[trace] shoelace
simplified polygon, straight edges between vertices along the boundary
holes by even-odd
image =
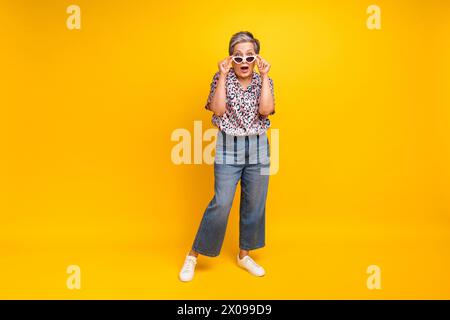
[[[261,268],[260,267],[251,257],[248,257],[247,260],[248,261],[254,266],[257,268]]]
[[[193,259],[189,259],[189,258],[185,261],[183,269],[186,271],[191,271],[194,267],[195,263]]]

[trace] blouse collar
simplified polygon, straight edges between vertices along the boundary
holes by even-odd
[[[260,79],[259,74],[253,70],[252,71],[252,79],[250,85],[250,89],[259,85]],[[240,83],[234,70],[234,68],[231,68],[229,73],[232,81],[239,85],[240,88],[242,88],[242,86]],[[248,90],[248,87],[245,89]]]

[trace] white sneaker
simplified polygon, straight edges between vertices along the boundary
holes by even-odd
[[[237,262],[240,267],[244,268],[249,271],[249,272],[255,276],[261,276],[265,275],[265,271],[264,268],[257,264],[251,257],[247,255],[240,259],[238,253],[237,258]]]
[[[195,268],[197,262],[197,258],[195,256],[187,255],[184,262],[183,266],[179,274],[179,276],[180,280],[185,282],[193,280]]]

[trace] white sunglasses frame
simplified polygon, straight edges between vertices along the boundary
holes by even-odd
[[[232,56],[232,61],[236,63],[237,64],[241,64],[245,62],[248,63],[252,63],[257,59],[257,55],[248,55],[250,56]],[[254,58],[253,61],[250,62],[246,61],[246,58],[248,57],[252,57]],[[240,62],[236,62],[235,59],[237,57],[242,58],[244,59]]]

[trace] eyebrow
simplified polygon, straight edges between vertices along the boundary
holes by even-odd
[[[255,54],[254,51],[255,50],[250,50],[252,49],[248,50],[246,53],[248,54],[249,53]],[[242,52],[240,51],[238,51],[234,54],[242,54]]]

